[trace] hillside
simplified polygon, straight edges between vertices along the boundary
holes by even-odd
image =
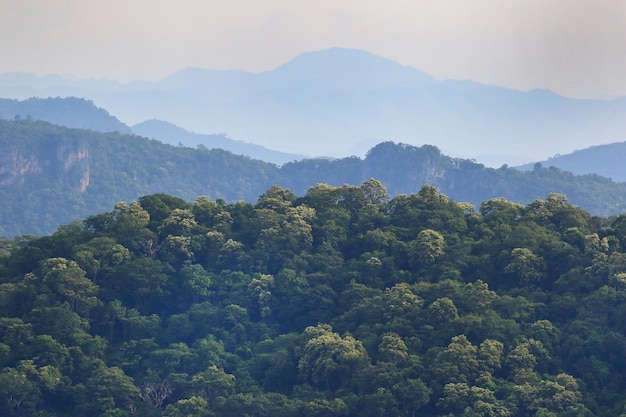
[[[128,134],[132,133],[176,146],[185,146],[194,148],[199,146],[211,149],[222,149],[237,155],[242,155],[271,163],[280,164],[305,158],[301,155],[289,154],[271,150],[261,146],[229,138],[226,134],[198,134],[187,131],[169,122],[157,120],[147,120],[130,128],[111,115],[104,109],[96,107],[92,101],[74,97],[60,98],[33,98],[24,100],[0,99],[0,119],[12,120],[30,118],[49,122],[58,125],[73,128],[88,129],[100,132],[118,132]]]
[[[601,223],[556,195],[523,206],[500,198],[484,202],[474,211],[425,185],[416,193],[390,198],[381,182],[370,180],[362,184],[334,187],[319,183],[300,198],[278,185],[257,196],[255,204],[198,198],[193,203],[165,194],[148,195],[66,226],[47,237],[2,242],[0,272],[0,416],[289,417],[446,417],[453,416],[524,417],[591,417],[624,416],[626,373],[626,216]]]
[[[132,131],[138,135],[159,140],[165,143],[177,146],[181,145],[189,147],[204,147],[210,149],[221,149],[232,153],[236,155],[243,155],[252,158],[276,164],[281,165],[287,162],[304,159],[302,155],[289,154],[271,150],[264,147],[232,139],[224,134],[198,134],[187,131],[180,127],[165,121],[155,120],[149,120],[132,126]]]
[[[626,99],[604,100],[570,99],[545,90],[519,91],[462,80],[437,80],[420,71],[367,52],[349,49],[335,48],[303,54],[270,71],[251,73],[238,70],[219,71],[195,68],[185,69],[161,80],[152,82],[117,83],[100,81],[23,77],[17,83],[15,74],[0,76],[0,96],[20,98],[34,96],[82,96],[110,111],[130,126],[151,119],[165,120],[194,132],[219,132],[282,152],[319,157],[364,156],[372,143],[391,140],[418,146],[431,143],[447,154],[465,159],[474,159],[489,166],[517,165],[593,146],[623,140],[626,129]]]
[[[23,100],[0,99],[0,118],[10,120],[17,118],[30,118],[46,121],[58,125],[74,128],[89,129],[101,132],[109,132],[132,133],[131,129],[116,118],[103,109],[96,107],[92,101],[74,97],[58,98],[31,98]]]
[[[597,175],[577,176],[555,168],[538,168],[526,173],[507,167],[492,169],[471,161],[452,158],[444,155],[434,146],[417,147],[386,142],[373,147],[364,159],[354,157],[334,160],[315,159],[286,163],[282,167],[221,150],[196,149],[167,145],[155,140],[116,133],[100,133],[89,130],[71,129],[34,120],[25,119],[17,121],[0,120],[0,147],[5,151],[0,157],[0,236],[51,233],[61,224],[99,212],[120,201],[131,201],[148,194],[165,193],[189,200],[204,195],[230,202],[241,200],[251,202],[275,183],[288,188],[298,195],[304,195],[310,187],[318,183],[340,186],[344,184],[359,184],[374,177],[386,183],[391,195],[414,193],[425,184],[431,184],[452,198],[478,206],[483,201],[502,196],[523,205],[552,193],[565,193],[571,203],[584,208],[595,215],[606,217],[626,211],[626,184],[613,182]]]
[[[0,235],[8,236],[26,233],[44,234],[56,229],[58,225],[101,211],[119,201],[129,201],[146,194],[166,192],[188,199],[204,194],[231,201],[241,199],[248,200],[278,180],[278,170],[274,165],[218,150],[209,151],[166,145],[161,142],[136,136],[71,129],[31,120],[11,121],[0,120],[0,147],[6,151],[0,156]]]
[[[546,167],[553,166],[579,175],[592,173],[604,176],[618,182],[626,182],[626,171],[624,168],[624,162],[626,159],[626,142],[619,142],[595,146],[575,151],[569,154],[555,156],[546,160],[537,162]],[[533,168],[534,163],[524,165],[517,168],[524,170],[529,170]]]

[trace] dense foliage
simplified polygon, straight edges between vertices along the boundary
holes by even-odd
[[[279,184],[302,196],[315,183],[326,183],[330,185],[359,184],[373,177],[385,183],[391,196],[417,192],[423,184],[431,184],[457,201],[466,201],[478,206],[480,202],[499,197],[526,204],[553,192],[566,194],[572,203],[596,215],[607,216],[626,211],[626,185],[595,175],[577,176],[555,168],[536,167],[533,171],[523,172],[504,166],[498,169],[492,169],[468,160],[455,159],[442,155],[437,147],[426,145],[420,147],[384,142],[371,149],[364,159],[353,157],[334,160],[304,160],[279,166],[217,149],[174,147],[154,140],[116,133],[100,133],[90,130],[71,129],[29,119],[14,121],[0,120],[0,210],[0,236],[10,237],[22,234],[50,234],[61,224],[107,210],[117,202],[135,200],[144,195],[163,193],[192,201],[197,195],[210,195],[215,199],[220,198],[229,203],[241,200],[252,202],[273,184]]]
[[[418,193],[390,198],[380,181],[368,180],[359,186],[316,184],[300,198],[287,188],[272,186],[254,204],[199,197],[193,203],[165,194],[148,195],[130,203],[117,203],[113,210],[62,227],[48,237],[3,242],[0,269],[0,414],[7,416],[343,416],[498,416],[502,417],[591,416],[624,416],[626,369],[626,215],[601,220],[570,204],[563,195],[553,194],[524,206],[499,197],[482,203],[479,208],[451,200],[431,186],[423,186]]]

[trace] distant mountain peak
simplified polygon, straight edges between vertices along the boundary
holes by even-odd
[[[385,63],[395,65],[401,65],[390,59],[362,50],[349,48],[335,47],[326,49],[311,51],[300,54],[277,68],[295,65],[316,65],[325,64],[337,67],[343,65],[366,64],[374,62]]]
[[[436,82],[433,77],[415,68],[402,65],[395,61],[363,50],[337,47],[327,49],[307,52],[299,55],[270,72],[284,78],[308,78],[323,79],[338,78],[352,83],[357,82],[379,84],[385,80],[392,81],[396,84],[403,81],[420,86]]]

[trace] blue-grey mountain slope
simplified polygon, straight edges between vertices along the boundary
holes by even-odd
[[[555,156],[543,161],[538,161],[538,163],[545,167],[556,167],[580,175],[593,173],[606,177],[618,182],[626,182],[626,142],[620,142],[595,146],[575,151],[569,154]],[[526,170],[532,169],[535,163],[530,163],[518,167],[519,169]]]
[[[123,123],[103,109],[95,106],[93,102],[80,98],[73,97],[63,98],[31,98],[26,100],[0,99],[0,118],[6,119],[23,118],[31,118],[46,121],[54,124],[73,128],[88,129],[101,132],[110,132],[131,133],[131,129]]]
[[[278,151],[313,156],[335,156],[363,155],[374,144],[388,139],[414,145],[433,144],[454,157],[475,159],[490,166],[517,165],[592,146],[626,140],[626,99],[588,100],[566,98],[545,90],[524,92],[466,81],[437,80],[420,71],[363,51],[334,48],[301,55],[273,70],[255,74],[243,71],[218,71],[193,68],[183,70],[159,81],[109,84],[101,80],[54,81],[38,78],[30,91],[41,96],[42,91],[64,96],[63,91],[93,100],[97,105],[107,109],[129,125],[152,119],[166,120],[190,131],[201,132],[221,132]],[[27,77],[21,81],[19,91],[0,76],[0,97],[27,93]]]
[[[169,122],[152,119],[133,126],[132,129],[135,134],[149,138],[153,138],[174,146],[201,147],[209,149],[222,149],[230,152],[236,155],[242,155],[279,165],[297,160],[305,159],[303,155],[289,154],[271,150],[258,145],[248,143],[232,139],[224,134],[199,134],[187,131],[184,129]]]

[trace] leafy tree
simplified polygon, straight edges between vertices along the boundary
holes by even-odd
[[[99,287],[86,277],[84,272],[76,262],[62,258],[52,258],[45,261],[42,266],[43,283],[69,303],[70,307],[73,312],[82,312],[86,313],[88,309],[95,306],[97,302],[96,295]]]
[[[420,265],[427,265],[432,263],[445,253],[445,239],[439,232],[430,229],[426,229],[419,232],[416,240],[412,242],[411,248],[415,264]]]
[[[208,410],[208,404],[206,400],[201,397],[193,396],[187,399],[182,399],[173,404],[169,404],[165,409],[163,415],[165,417],[203,417],[208,415],[207,408]]]
[[[235,375],[225,373],[224,370],[220,369],[215,365],[211,365],[204,371],[197,374],[192,377],[192,383],[197,390],[208,402],[210,406],[215,406],[218,397],[226,396],[234,391],[235,385]]]
[[[0,405],[6,415],[15,415],[30,414],[36,411],[41,400],[41,392],[36,379],[36,371],[33,367],[32,363],[22,363],[16,368],[4,368],[0,374],[0,393],[4,400]]]
[[[332,327],[328,325],[308,326],[302,335],[307,339],[298,366],[300,377],[305,381],[310,381],[316,384],[325,384],[326,388],[330,389],[331,381],[339,381],[348,376],[369,361],[369,357],[361,342],[348,335],[343,337],[332,331]]]
[[[509,263],[505,268],[505,273],[511,276],[523,284],[536,284],[546,277],[546,269],[545,262],[528,249],[524,248],[515,248],[511,253],[511,259]]]
[[[130,412],[138,406],[140,399],[140,390],[135,385],[133,379],[125,374],[121,368],[115,367],[110,368],[106,367],[102,367],[95,370],[92,377],[86,382],[80,407],[85,412],[94,413],[92,412],[102,413],[116,408],[121,409],[128,409]]]

